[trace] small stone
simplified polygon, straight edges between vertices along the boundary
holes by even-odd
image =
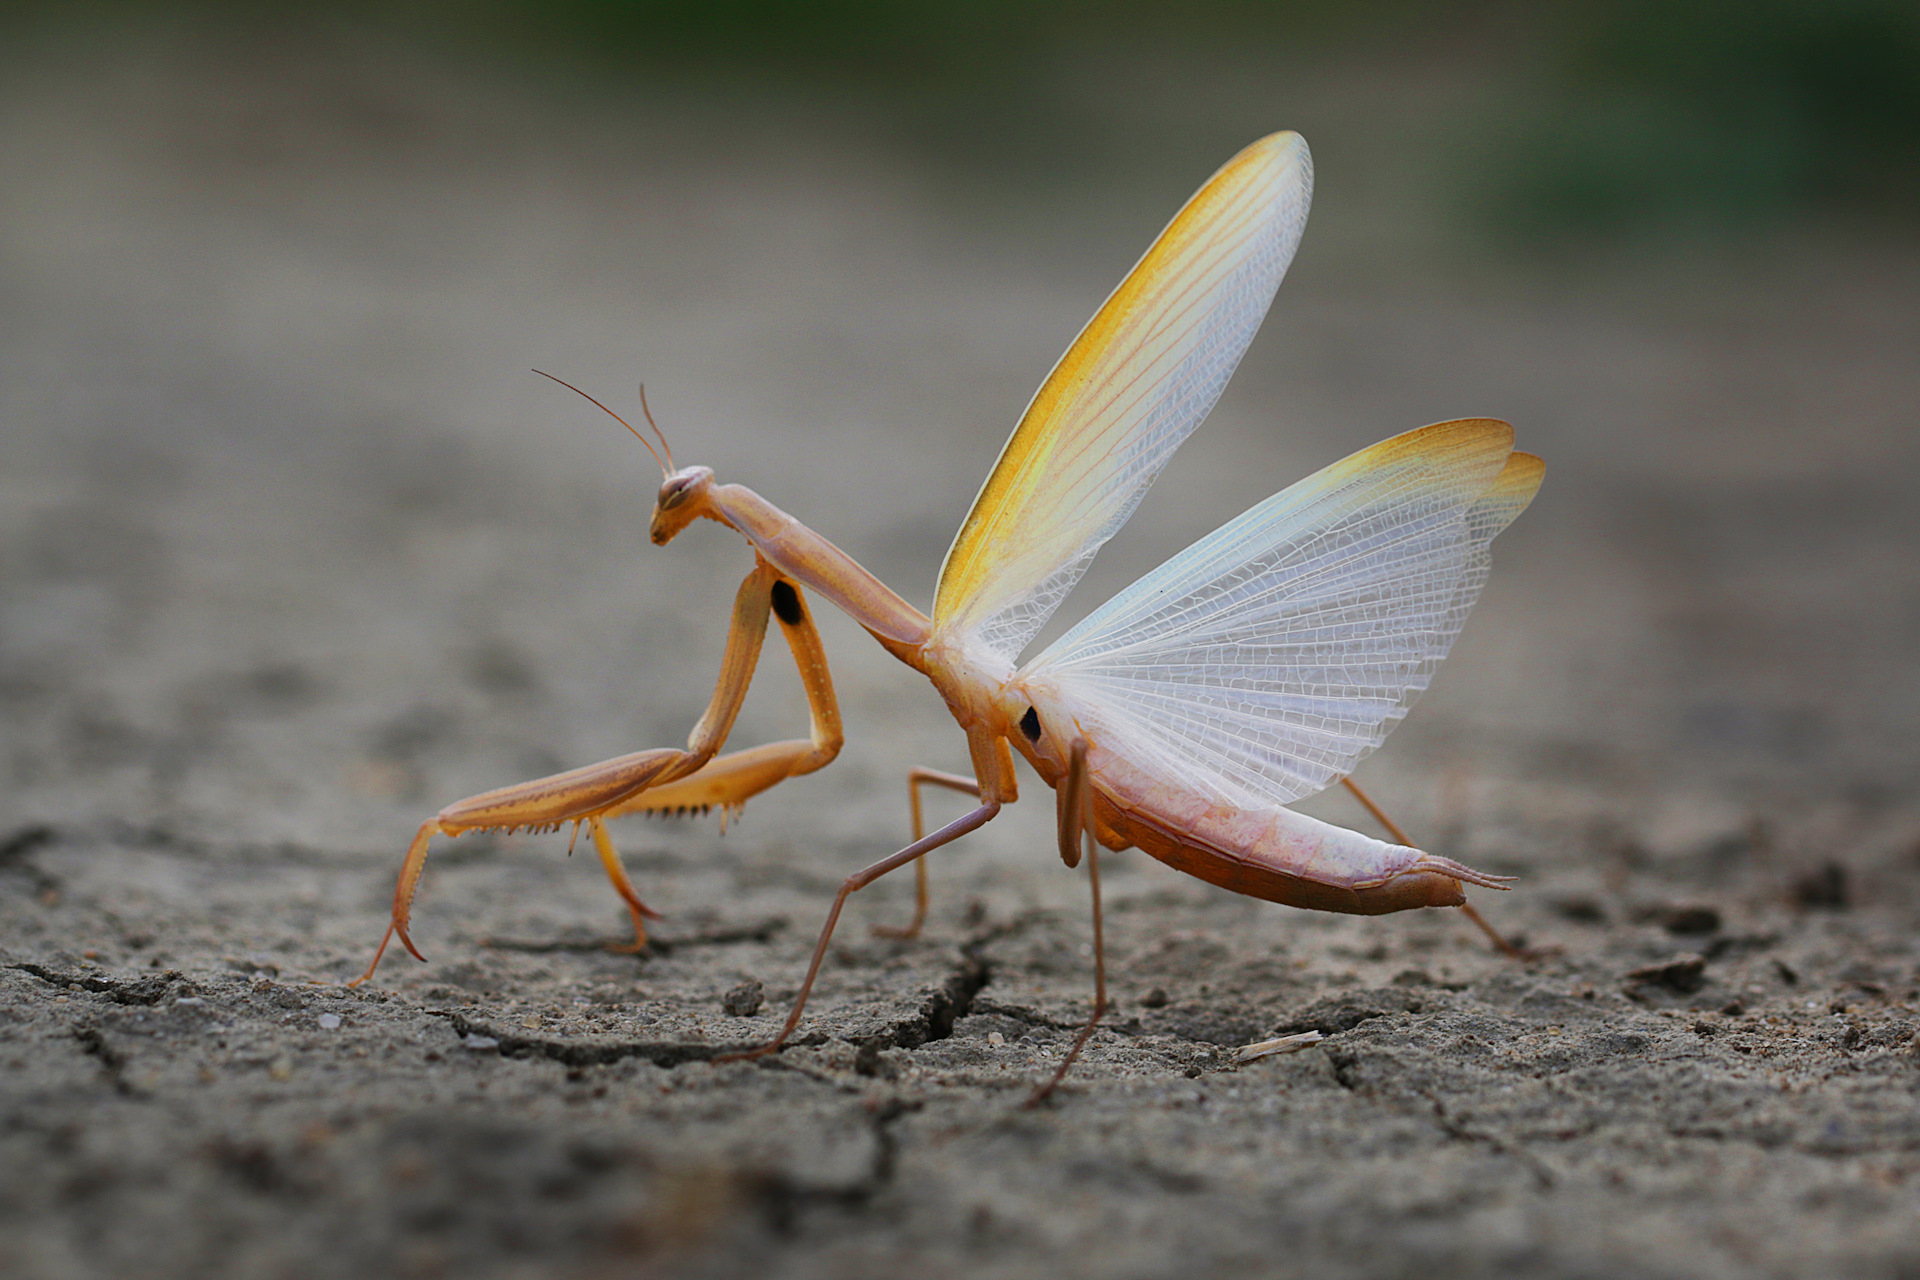
[[[499,1045],[498,1039],[476,1033],[468,1033],[461,1041],[463,1047],[469,1050],[477,1052],[496,1050]],[[438,1055],[430,1055],[436,1058]]]
[[[1163,1008],[1170,1002],[1167,992],[1162,987],[1154,987],[1142,998],[1142,1006],[1148,1008]]]
[[[1680,957],[1631,970],[1626,976],[1631,986],[1659,986],[1681,994],[1690,994],[1704,987],[1706,962],[1703,956],[1695,954]]]
[[[1810,909],[1845,910],[1850,904],[1849,887],[1846,869],[1837,863],[1829,861],[1797,879],[1793,887],[1793,898],[1800,907]]]
[[[317,1019],[317,1023],[320,1028],[326,1030],[337,1030],[342,1024],[342,1020],[339,1015],[331,1013],[323,1013]]]
[[[735,1017],[748,1017],[758,1013],[764,1002],[764,985],[756,980],[750,980],[731,989],[722,996],[721,1003],[724,1012]]]
[[[293,1074],[293,1064],[287,1056],[283,1055],[273,1060],[269,1066],[268,1073],[273,1080],[284,1083],[290,1080]]]
[[[991,1046],[998,1047],[1002,1046],[1006,1043],[1004,1035],[998,1031],[994,1031],[987,1033],[986,1042]]]
[[[519,1024],[522,1028],[530,1030],[540,1030],[542,1023],[539,1016],[530,1014],[522,1018]]]
[[[1719,931],[1722,919],[1716,909],[1702,905],[1685,905],[1668,908],[1661,915],[1659,922],[1668,933],[1684,936],[1712,934]]]

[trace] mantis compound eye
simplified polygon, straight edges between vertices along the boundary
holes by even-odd
[[[669,475],[662,484],[657,500],[657,507],[663,511],[672,509],[682,504],[697,491],[704,491],[711,481],[713,472],[708,468],[693,466]]]

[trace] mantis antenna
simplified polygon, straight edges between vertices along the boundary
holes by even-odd
[[[660,449],[656,450],[651,442],[623,418],[592,396],[562,379],[534,368],[533,372],[549,379],[585,398],[627,428],[648,450],[662,470],[665,477],[673,473],[672,454],[664,436],[647,407],[643,383],[640,390],[643,409],[647,420],[660,441]]]
[[[667,466],[671,470],[675,468],[674,461],[670,445],[651,413],[643,381],[638,388],[644,414],[650,426],[658,438],[665,454]]]

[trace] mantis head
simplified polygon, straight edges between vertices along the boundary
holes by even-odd
[[[715,512],[710,499],[713,471],[703,466],[676,468],[669,445],[647,405],[644,383],[640,388],[640,398],[647,421],[659,444],[659,449],[628,422],[592,396],[563,380],[539,370],[533,371],[579,394],[621,423],[643,444],[661,467],[663,480],[650,521],[650,538],[655,545],[665,545],[696,518],[704,517],[724,520]]]
[[[659,491],[650,521],[650,538],[655,545],[664,545],[696,519],[703,517],[714,518],[710,497],[714,474],[711,468],[694,465],[667,474]]]

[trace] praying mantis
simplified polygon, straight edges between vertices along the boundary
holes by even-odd
[[[1136,847],[1174,868],[1241,894],[1307,909],[1363,914],[1466,904],[1464,885],[1503,889],[1509,880],[1415,848],[1389,821],[1392,844],[1299,813],[1286,806],[1347,777],[1406,714],[1457,636],[1490,571],[1489,544],[1531,502],[1545,471],[1540,458],[1514,450],[1512,427],[1491,418],[1441,422],[1382,441],[1281,490],[1148,573],[1022,664],[1019,658],[1179,446],[1209,413],[1259,325],[1298,246],[1310,203],[1313,167],[1305,141],[1283,131],[1249,145],[1200,187],[1073,341],[1023,414],[947,553],[929,617],[796,518],[702,466],[677,467],[656,424],[663,481],[650,519],[650,540],[664,546],[697,520],[713,520],[744,536],[755,558],[736,595],[714,695],[683,748],[654,748],[458,801],[422,825],[406,853],[381,948],[357,983],[369,980],[394,936],[418,959],[407,925],[432,835],[585,826],[643,948],[650,911],[629,882],[605,824],[615,816],[741,806],[758,792],[831,763],[844,741],[831,678],[805,593],[828,600],[937,688],[965,735],[972,776],[911,770],[913,842],[845,879],[833,901],[788,1017],[774,1038],[740,1057],[776,1052],[797,1029],[848,897],[889,872],[917,864],[914,933],[926,917],[925,855],[983,826],[1017,798],[1016,750],[1056,793],[1058,851],[1069,869],[1086,859],[1093,898],[1093,1012],[1037,1100],[1062,1080],[1107,1009],[1098,850]],[[721,754],[754,672],[771,617],[785,634],[810,707],[810,736]],[[974,796],[977,807],[927,835],[920,820],[920,788],[929,784]]]

